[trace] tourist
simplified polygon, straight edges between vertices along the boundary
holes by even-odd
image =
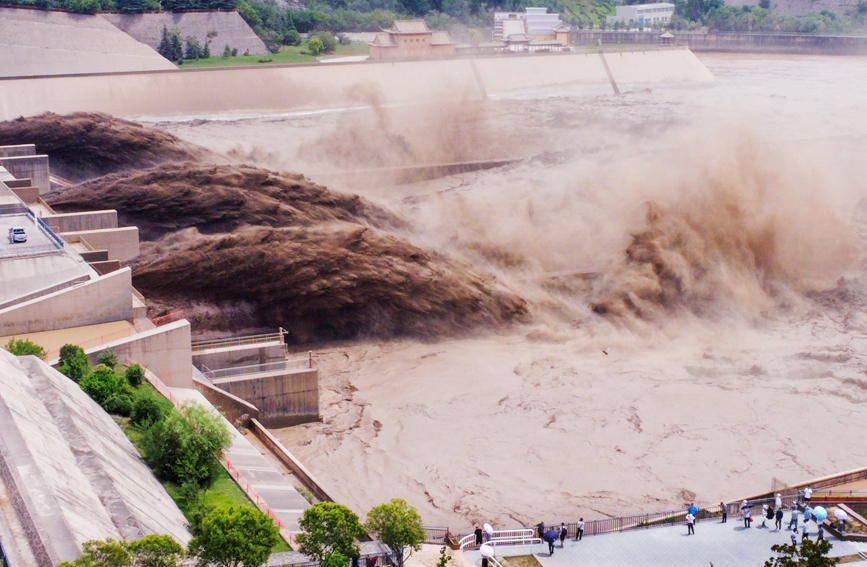
[[[808,505],[804,508],[803,517],[804,524],[806,524],[812,517],[812,508]]]
[[[766,520],[770,518],[768,512],[769,508],[767,504],[764,504],[762,508],[762,515],[763,519],[761,527],[766,528]]]
[[[791,535],[790,535],[792,543],[793,546],[797,546],[797,528],[793,528],[792,531]]]
[[[474,529],[475,539],[475,545],[477,546],[481,546],[483,542],[483,532],[481,528],[477,526],[475,530]]]
[[[807,522],[806,521],[803,523],[802,530],[802,543],[806,540],[810,539],[809,538],[808,531],[809,527]]]
[[[567,528],[564,523],[561,522],[561,525],[559,531],[559,538],[562,549],[564,547],[564,543],[567,536]]]
[[[775,510],[780,510],[782,507],[782,503],[781,494],[777,493],[775,497],[775,501],[774,506]]]
[[[804,489],[804,499],[806,504],[809,504],[811,500],[811,496],[813,491],[809,486]]]
[[[688,535],[694,535],[694,531],[695,515],[689,511],[686,516],[686,520],[688,531]]]
[[[489,542],[493,538],[493,534],[494,532],[493,528],[490,524],[486,523],[485,523],[483,527],[484,531],[484,538],[485,542]]]
[[[821,541],[824,541],[824,527],[822,523],[818,523],[818,528],[817,543]]]
[[[765,514],[765,519],[763,519],[763,528],[765,525],[765,521],[768,520],[773,520],[774,518],[774,510],[773,508],[769,506],[766,511]]]
[[[746,500],[743,500],[741,506],[741,510],[743,518],[745,528],[750,528],[752,520],[751,515],[751,509],[749,505]]]
[[[722,522],[720,523],[726,523],[727,521],[727,507],[725,503],[724,502],[720,502],[720,506],[722,515]]]
[[[549,552],[552,557],[554,550],[555,542],[557,541],[558,535],[553,529],[549,529],[548,531],[544,533],[543,539],[548,543]]]
[[[544,539],[545,530],[545,526],[544,522],[540,522],[540,523],[536,525],[536,527],[538,531],[538,536],[540,539]]]
[[[694,516],[697,515],[698,509],[694,504],[695,503],[691,503],[688,509],[688,513],[694,515]]]
[[[784,515],[782,508],[781,507],[776,510],[775,517],[775,526],[777,531],[780,531],[782,528],[782,522]]]
[[[798,520],[799,510],[797,504],[793,502],[791,508],[790,506],[791,512],[790,522],[788,528],[797,530],[798,524]]]
[[[583,518],[584,517],[580,518],[577,524],[576,531],[576,536],[574,541],[579,541],[583,538],[584,528],[585,523],[584,522]]]

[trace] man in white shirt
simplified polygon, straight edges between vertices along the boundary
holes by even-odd
[[[574,540],[575,541],[579,541],[583,538],[584,528],[585,522],[584,524],[583,517],[582,516],[577,523],[576,536]]]
[[[813,491],[810,487],[806,487],[804,490],[804,499],[807,504],[809,504],[811,499],[811,496]]]
[[[781,494],[777,492],[775,499],[774,510],[778,510],[782,509],[782,505]]]

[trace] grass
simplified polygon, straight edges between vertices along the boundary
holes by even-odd
[[[219,467],[216,482],[202,495],[203,505],[219,509],[224,509],[232,507],[245,507],[256,508],[240,488],[223,468]],[[160,480],[164,488],[177,505],[188,521],[190,521],[191,504],[182,498],[181,489],[177,484]],[[140,428],[131,425],[128,418],[112,416],[140,452],[139,445],[144,433]],[[172,403],[161,397],[149,384],[143,384],[137,388],[142,393],[149,391],[156,396],[160,403],[165,402],[168,408],[172,407]],[[271,553],[291,551],[290,547],[281,537],[277,544],[272,548]]]
[[[271,65],[309,63],[319,63],[315,56],[307,54],[307,45],[305,43],[299,46],[287,46],[279,53],[273,54],[226,57],[219,55],[213,56],[207,59],[191,60],[184,62],[182,69],[191,68],[203,68]],[[337,45],[335,52],[327,55],[326,57],[340,57],[356,55],[365,55],[369,52],[367,45],[360,43],[352,43],[348,45]]]

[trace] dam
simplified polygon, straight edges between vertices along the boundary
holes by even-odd
[[[317,111],[382,105],[402,105],[452,100],[481,100],[507,92],[531,88],[577,85],[602,88],[602,92],[612,92],[612,85],[644,85],[712,82],[714,77],[686,47],[671,47],[632,51],[555,53],[542,55],[514,55],[467,59],[460,58],[379,63],[375,62],[268,67],[182,70],[124,73],[0,78],[0,121],[43,113],[102,112],[125,118],[212,115],[222,114],[241,117],[246,113]]]

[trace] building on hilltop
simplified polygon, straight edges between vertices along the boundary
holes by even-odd
[[[562,46],[569,46],[568,34],[571,28],[562,22],[558,13],[547,13],[547,8],[541,7],[528,7],[525,12],[496,12],[494,16],[494,40],[509,43],[509,38],[516,36],[523,36],[530,42],[558,43]],[[515,37],[517,41],[523,42],[523,38]],[[521,51],[526,49],[512,49]]]
[[[396,20],[391,27],[377,34],[373,42],[369,43],[369,59],[393,59],[438,57],[455,55],[456,44],[452,42],[448,32],[430,30],[423,20]]]
[[[611,24],[618,23],[641,28],[668,23],[673,15],[675,9],[675,5],[671,3],[655,3],[651,4],[640,4],[621,6],[617,6],[615,15],[611,16],[607,16],[606,21]]]

